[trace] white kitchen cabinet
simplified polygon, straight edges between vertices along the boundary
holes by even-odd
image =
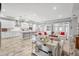
[[[0,19],[1,23],[1,27],[4,28],[13,28],[15,26],[15,22],[13,21],[11,21]]]

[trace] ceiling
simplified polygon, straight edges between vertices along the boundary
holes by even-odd
[[[74,14],[78,16],[79,16],[79,3],[74,3],[73,10],[72,9],[73,13]]]
[[[26,20],[31,20],[41,22],[49,20],[53,20],[58,19],[69,17],[72,15],[72,11],[73,5],[72,3],[2,3],[2,9],[1,13],[6,16],[10,16],[18,18],[19,17],[21,17],[25,19]]]

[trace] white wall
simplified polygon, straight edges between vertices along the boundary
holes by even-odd
[[[77,34],[79,34],[79,30],[78,26],[79,20],[79,3],[74,3],[73,7],[73,11],[72,9],[73,13],[71,14],[75,14],[77,17]]]

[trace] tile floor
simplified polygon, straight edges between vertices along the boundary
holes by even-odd
[[[32,41],[29,39],[22,39],[22,37],[14,37],[16,38],[12,38],[2,39],[1,44],[0,52],[0,56],[31,56],[32,50]],[[76,51],[76,56],[79,56],[79,50],[76,49],[75,53]],[[67,50],[69,49],[65,49],[63,50]],[[65,48],[67,48],[66,45]],[[33,48],[34,48],[34,47],[33,46]]]
[[[32,48],[32,44],[31,40],[28,39],[24,40],[22,38],[18,37],[15,38],[3,39],[2,40],[0,51],[0,56],[31,56]]]

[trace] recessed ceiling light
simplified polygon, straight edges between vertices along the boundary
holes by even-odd
[[[57,8],[58,7],[53,7],[53,10],[56,10]]]

